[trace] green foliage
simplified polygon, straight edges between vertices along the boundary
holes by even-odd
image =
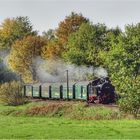
[[[64,59],[68,61],[69,62],[74,63],[78,65],[91,65],[96,66],[100,64],[101,64],[100,60],[98,56],[99,51],[100,49],[104,49],[103,42],[104,44],[104,36],[106,32],[106,26],[101,24],[93,25],[89,23],[83,23],[80,27],[78,31],[72,34],[69,38],[67,46],[67,50],[64,54]]]
[[[119,104],[120,110],[125,112],[128,113],[133,114],[136,119],[138,116],[139,113],[140,115],[140,109],[139,111],[140,107],[140,94],[127,93],[127,97],[123,97],[123,98],[119,100]],[[131,91],[132,93],[132,90]]]
[[[104,61],[104,65],[108,68],[111,78],[119,93],[125,95],[123,96],[125,97],[120,100],[120,109],[126,112],[127,112],[131,113],[135,115],[139,113],[140,105],[140,89],[139,85],[140,77],[140,56],[139,58],[140,52],[140,37],[138,34],[140,30],[140,26],[128,25],[130,26],[126,26],[126,30],[124,35],[123,33],[117,35],[116,39],[112,38],[110,34],[110,36],[108,36],[112,43],[110,49],[106,51],[102,51],[100,52],[100,56]]]
[[[43,58],[48,59],[54,59],[61,58],[62,55],[65,51],[65,47],[68,41],[69,36],[73,33],[77,31],[82,23],[84,23],[88,21],[85,17],[82,16],[82,14],[78,14],[73,12],[69,16],[65,17],[64,21],[61,21],[58,28],[55,30],[50,29],[46,32],[43,32],[43,37],[48,41],[47,45],[43,47],[42,54]]]
[[[84,106],[86,105],[82,103],[78,103],[73,105],[71,110],[68,114],[69,117],[74,119],[83,120],[113,120],[120,119],[124,118],[123,114],[120,113],[118,109],[119,108],[114,108],[114,111],[113,109],[102,106],[96,106],[92,107]]]
[[[6,105],[10,105],[15,106],[20,105],[25,103],[25,100],[22,94],[22,88],[19,82],[16,82],[14,81],[9,83],[5,83],[1,85],[0,86],[0,102],[1,102]]]
[[[60,22],[58,29],[56,31],[56,35],[60,41],[63,46],[65,46],[67,43],[68,39],[70,35],[71,34],[77,31],[82,23],[84,23],[88,22],[88,18],[87,20],[86,18],[81,15],[83,14],[79,14],[72,12],[69,16],[65,16],[67,17],[63,20],[65,21]]]
[[[55,33],[56,31],[52,29],[49,29],[46,33],[45,31],[42,33],[44,38],[50,41],[51,40],[55,39],[56,37]]]

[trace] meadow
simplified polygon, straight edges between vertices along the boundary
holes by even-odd
[[[100,106],[92,107],[85,107],[85,103],[77,102],[62,102],[58,103],[52,102],[47,103],[45,102],[37,102],[33,103],[28,103],[28,104],[16,107],[0,105],[0,139],[58,139],[140,139],[140,120],[137,120],[125,118],[125,116],[121,117],[122,116],[118,110],[114,108],[115,109],[111,109],[104,107]]]
[[[114,120],[116,121],[108,120],[101,121],[93,120],[73,120],[61,118],[57,118],[39,117],[9,117],[1,116],[0,119],[0,138],[3,139],[17,139],[15,138],[22,139],[73,139],[139,139],[140,137],[140,121],[136,120]]]

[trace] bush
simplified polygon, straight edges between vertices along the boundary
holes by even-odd
[[[111,120],[120,119],[124,117],[124,115],[117,109],[119,108],[113,108],[102,106],[95,105],[90,107],[88,107],[81,103],[77,103],[79,104],[75,104],[72,106],[72,110],[73,111],[69,112],[69,117],[73,119],[84,120]]]
[[[129,85],[128,87],[127,94],[119,100],[119,106],[120,110],[126,113],[128,113],[132,114],[136,119],[140,113],[140,90],[139,85],[132,84],[134,85],[129,88]]]
[[[11,82],[2,84],[1,86],[0,84],[0,102],[4,103],[6,105],[11,105],[15,106],[20,105],[25,103],[25,99],[22,94],[22,87],[19,82],[13,81]]]

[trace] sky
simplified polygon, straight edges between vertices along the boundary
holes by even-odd
[[[83,14],[83,16],[87,17],[93,23],[104,23],[110,28],[118,26],[123,30],[125,25],[135,23],[133,24],[140,22],[140,0],[0,0],[0,24],[5,18],[9,18],[19,16],[28,16],[35,30],[38,30],[40,34],[44,31],[46,31],[49,29],[54,29],[58,27],[59,23],[65,19],[65,16],[69,16],[72,11]]]

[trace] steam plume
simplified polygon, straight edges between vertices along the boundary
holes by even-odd
[[[8,66],[8,62],[7,64],[8,60],[9,51],[5,49],[1,49],[0,52],[0,82],[8,82],[14,80],[18,80],[18,77],[15,73],[11,72]]]
[[[100,67],[98,68],[89,67],[83,66],[78,66],[71,64],[67,64],[63,61],[59,59],[60,60],[43,60],[39,57],[36,57],[34,60],[34,61],[36,68],[36,72],[38,80],[42,83],[43,82],[66,82],[66,70],[68,70],[69,74],[69,80],[72,81],[81,81],[92,80],[93,76],[93,75],[97,77],[106,77],[108,75],[106,70],[105,69]]]
[[[100,78],[101,77],[107,77],[108,75],[107,71],[103,68],[101,67],[96,68],[94,70],[94,74],[95,76]]]

